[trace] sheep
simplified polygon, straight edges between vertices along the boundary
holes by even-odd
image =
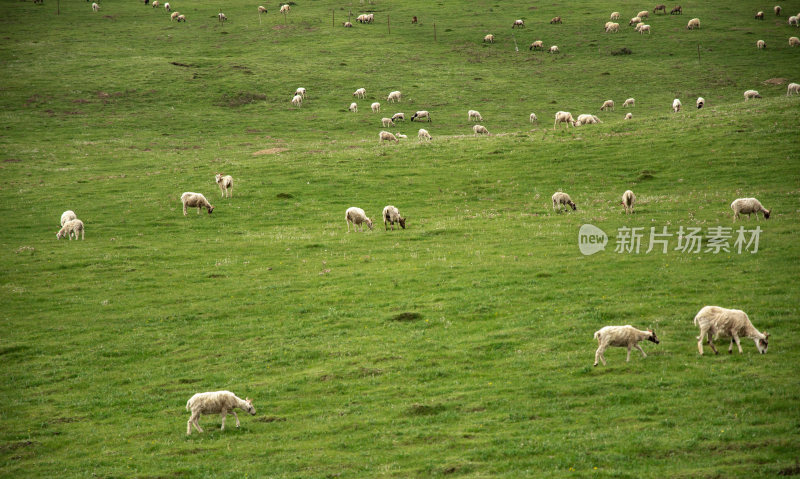
[[[289,13],[291,9],[290,5],[286,4],[283,4],[280,8],[279,12],[285,15]]]
[[[555,16],[557,17],[552,18],[550,22],[550,24],[554,24],[559,23],[557,24],[562,24],[562,20],[560,16]]]
[[[648,34],[648,36],[651,32],[651,27],[652,26],[644,24],[646,25],[642,25],[639,29],[640,34],[642,34],[646,31]]]
[[[391,228],[393,232],[393,225],[397,222],[404,230],[406,226],[406,219],[400,216],[399,210],[395,206],[391,205],[387,205],[383,210],[382,214],[383,220],[385,226],[385,230],[389,229],[387,222]]]
[[[365,23],[373,23],[374,21],[374,14],[370,13],[372,14],[367,14],[365,17]]]
[[[743,352],[739,337],[745,337],[753,339],[760,354],[766,354],[768,347],[768,339],[770,334],[766,332],[760,333],[751,323],[746,313],[740,310],[723,308],[716,306],[705,306],[698,312],[693,321],[700,329],[700,334],[697,338],[699,355],[703,355],[703,338],[708,337],[708,342],[714,353],[719,354],[712,340],[720,336],[731,337],[728,353],[731,355],[735,341],[741,355]]]
[[[624,116],[624,120],[629,120],[633,118],[633,117],[632,113],[629,112]]]
[[[535,113],[531,113],[529,117],[530,124],[531,123],[538,123],[538,118]]]
[[[468,113],[468,120],[483,121],[481,114],[478,111],[474,110],[469,110]]]
[[[672,104],[672,108],[675,113],[679,112],[681,109],[682,105],[679,99],[674,99],[673,103]]]
[[[624,107],[622,108],[626,108],[629,106],[635,107],[635,99],[633,98],[629,98],[627,99],[626,99],[622,106]]]
[[[79,232],[82,239],[86,239],[84,237],[84,224],[81,220],[77,219],[73,219],[64,223],[62,227],[57,233],[57,239],[67,237],[72,240],[73,235],[77,241]]]
[[[199,425],[199,419],[202,414],[208,414],[221,413],[221,430],[225,430],[225,422],[227,413],[232,412],[236,420],[236,428],[240,427],[240,422],[234,409],[238,408],[255,416],[256,411],[250,398],[242,399],[228,391],[216,391],[195,394],[187,401],[186,408],[191,414],[187,424],[187,435],[191,434],[192,424],[198,432],[202,434],[203,430]]]
[[[393,141],[397,143],[399,143],[399,141],[392,133],[384,131],[379,132],[379,143],[382,143],[381,144],[385,141]]]
[[[424,140],[428,141],[432,140],[432,138],[428,131],[425,129],[419,129],[418,134],[418,138],[421,142],[424,138]]]
[[[409,121],[413,121],[412,122],[416,119],[418,120],[422,118],[427,118],[427,122],[432,122],[431,116],[430,115],[428,111],[422,110],[420,111],[416,111]]]
[[[682,15],[682,7],[680,6],[676,6],[671,10],[670,15],[676,14],[677,15]]]
[[[365,88],[358,88],[353,94],[354,97],[361,98],[361,99],[365,98],[366,94],[366,92]]]
[[[605,30],[605,32],[608,33],[615,32],[619,32],[619,23],[611,22],[610,22],[606,25]]]
[[[623,194],[621,203],[623,206],[626,214],[633,213],[634,205],[636,198],[634,193],[630,190],[626,190]]]
[[[365,14],[361,14],[357,16],[356,20],[360,23],[365,23],[366,21],[366,16]]]
[[[158,1],[159,0],[154,0],[152,3],[152,7],[154,8],[158,8],[160,5]]]
[[[232,176],[228,175],[223,176],[220,172],[215,175],[215,180],[220,188],[222,197],[232,197],[233,180]]]
[[[349,111],[356,113],[358,112],[358,107],[357,103],[353,102],[354,103],[351,103],[349,107]]]
[[[356,207],[351,207],[346,210],[346,221],[349,234],[350,230],[350,224],[353,223],[354,231],[358,231],[358,225],[362,228],[359,230],[363,232],[363,224],[366,223],[370,231],[373,229],[373,223],[371,219],[367,217],[363,209]]]
[[[627,347],[627,353],[626,362],[629,362],[631,349],[636,347],[642,354],[644,359],[648,356],[639,345],[640,341],[647,340],[659,345],[659,341],[652,328],[645,331],[639,330],[629,325],[623,326],[607,326],[602,328],[594,333],[594,337],[598,342],[598,347],[595,354],[595,359],[594,366],[598,366],[598,360],[602,362],[605,367],[606,363],[604,353],[608,346]]]
[[[300,95],[304,100],[306,97],[306,92],[307,94],[306,88],[302,87],[298,87],[295,92],[295,95]]]
[[[800,38],[794,36],[789,38],[789,43],[790,47],[799,46],[800,46]]]
[[[171,12],[171,6],[169,2],[166,2],[164,5],[165,11]]]
[[[589,114],[583,114],[579,115],[574,124],[574,126],[580,126],[588,124],[593,124],[602,123],[602,121],[596,116]]]
[[[380,104],[379,102],[375,102],[371,104],[371,108],[372,112],[379,112],[380,110]]]
[[[473,125],[473,130],[476,135],[479,134],[484,134],[488,135],[489,133],[487,129],[484,126],[480,125]]]
[[[745,100],[746,101],[752,98],[762,98],[762,96],[755,90],[748,90],[744,92],[744,96]]]
[[[549,52],[549,53],[554,54],[559,53],[560,51],[558,47],[559,46],[554,45],[550,47]]]
[[[263,6],[258,6],[258,13],[267,13],[267,8]]]
[[[788,85],[787,92],[787,96],[794,95],[792,94],[799,93],[800,95],[800,84],[796,83],[791,83]]]
[[[570,112],[559,111],[555,114],[554,131],[559,123],[567,123],[568,128],[570,125],[574,126],[575,122]]]
[[[177,22],[186,22],[186,16],[182,14],[179,14],[176,19]]]
[[[791,16],[790,18],[789,16],[788,23],[789,25],[800,26],[800,22],[798,16]]]
[[[524,22],[522,19],[518,19],[516,20],[515,20],[512,26],[512,29],[516,27],[517,28],[524,28]]]
[[[762,40],[758,40],[756,43],[758,49],[765,49],[766,47],[766,45],[764,41]]]
[[[544,46],[543,41],[539,40],[535,40],[537,41],[532,42],[530,46],[529,45],[529,50],[544,50]]]
[[[383,117],[381,121],[383,127],[391,126],[395,126],[395,125],[394,121],[390,118],[386,117]]]
[[[301,95],[294,95],[291,101],[291,102],[294,106],[301,107],[303,98]]]
[[[573,202],[568,194],[561,192],[557,192],[552,195],[552,199],[553,209],[556,210],[557,205],[560,213],[562,205],[567,205],[571,207],[574,212],[577,208],[574,202]]]
[[[94,12],[98,12],[98,11],[100,7],[97,3],[92,3],[91,7]]]
[[[663,4],[659,4],[661,5],[657,5],[653,10],[654,15],[657,11],[663,11],[664,14],[666,14],[666,6]]]
[[[782,9],[780,6],[775,6],[774,9],[773,9],[776,16],[780,16]]]
[[[205,207],[210,215],[213,211],[215,207],[208,202],[203,194],[191,192],[185,192],[181,195],[181,199],[183,206],[183,215],[187,216],[187,207],[197,207],[199,215],[202,208]]]
[[[615,11],[616,12],[612,12],[610,16],[610,20],[618,20],[620,17],[620,13]]]
[[[398,132],[394,135],[399,139],[407,139],[407,135],[402,134]]]
[[[629,26],[637,25],[640,23],[642,23],[642,19],[639,17],[638,16],[631,18],[631,20],[629,22]]]
[[[756,12],[755,19],[764,20],[764,12],[762,11]]]
[[[413,16],[412,18],[412,22],[410,23],[414,24],[417,24],[418,22],[417,16]]]
[[[396,113],[391,117],[392,121],[401,121],[399,120],[405,121],[405,118],[404,113],[400,112]]]
[[[490,43],[494,43],[494,38],[495,38],[493,34],[486,34],[483,40],[484,43],[488,42]]]
[[[77,217],[73,210],[68,210],[62,213],[60,223],[62,227],[63,227],[66,222],[77,219]]]
[[[705,104],[705,99],[702,97],[698,97],[698,98],[696,101],[696,105],[697,109],[702,109]]]
[[[636,32],[640,32],[641,28],[645,25],[642,21],[635,26],[635,30]]]
[[[638,13],[637,16],[643,19],[645,18],[649,18],[649,11],[647,10],[643,10]]]
[[[401,97],[402,95],[400,91],[391,91],[387,98],[387,102],[393,103],[394,102],[399,102],[401,101]]]
[[[348,21],[349,22],[344,22],[343,25],[344,28],[352,28],[353,26],[353,24],[352,23]]]
[[[691,30],[700,28],[700,21],[698,18],[694,18],[689,21],[687,25],[687,29]]]
[[[219,14],[218,12],[218,21],[223,23],[228,20],[227,19],[226,15],[224,13],[220,12]]]
[[[176,19],[180,14],[179,12],[175,11],[176,12],[172,12],[171,16],[170,14],[170,19],[171,21]]]
[[[750,219],[750,214],[755,213],[757,219],[758,221],[758,213],[761,212],[765,219],[769,219],[771,212],[765,208],[763,206],[757,198],[738,198],[731,203],[731,208],[734,212],[733,221],[735,222],[738,217],[742,214],[747,214]]]
[[[600,109],[602,111],[610,109],[613,111],[615,106],[614,101],[612,100],[605,100],[603,104]]]

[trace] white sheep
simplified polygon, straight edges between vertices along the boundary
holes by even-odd
[[[634,206],[636,199],[634,193],[630,190],[626,190],[623,194],[621,203],[623,206],[626,214],[633,213]]]
[[[383,117],[381,121],[383,127],[394,126],[396,126],[395,125],[394,121],[390,118],[386,117]]]
[[[763,207],[759,200],[755,198],[738,198],[731,203],[731,208],[734,213],[733,221],[739,218],[740,214],[747,214],[749,219],[751,214],[755,213],[757,219],[758,221],[758,212],[762,213],[765,219],[769,219],[770,215],[770,211]]]
[[[512,29],[515,28],[524,28],[524,21],[521,19],[516,19],[512,25]]]
[[[373,112],[379,112],[380,110],[380,104],[379,102],[375,102],[371,104],[372,113]]]
[[[755,16],[755,19],[764,20],[764,15],[765,15],[763,11],[758,11]]]
[[[177,11],[171,13],[170,18],[171,21],[176,19],[176,18],[181,14]]]
[[[635,31],[639,32],[641,28],[646,24],[642,22],[639,23],[635,25]]]
[[[698,18],[694,18],[689,21],[687,25],[687,29],[691,30],[700,28],[700,21]]]
[[[304,100],[306,97],[306,92],[307,94],[306,88],[302,87],[298,87],[295,92],[295,95],[300,95]]]
[[[747,337],[753,339],[760,354],[766,354],[768,347],[769,332],[760,333],[751,323],[746,313],[740,310],[728,309],[716,306],[704,306],[693,319],[693,323],[701,329],[698,338],[698,352],[703,356],[703,339],[707,337],[710,346],[715,354],[719,354],[712,340],[722,336],[731,338],[728,353],[732,353],[734,341],[741,355],[743,353],[739,337]]]
[[[672,106],[673,111],[677,113],[678,112],[681,110],[682,105],[679,99],[674,99]]]
[[[392,205],[388,205],[383,209],[382,216],[386,231],[388,228],[387,223],[391,226],[392,232],[394,223],[398,223],[404,230],[406,226],[406,219],[401,216],[398,209]]]
[[[783,9],[779,6],[775,6],[774,9],[775,15],[778,16],[779,16],[782,10]]]
[[[800,46],[800,38],[794,36],[789,38],[789,46],[792,47],[796,46]]]
[[[642,34],[647,31],[648,35],[651,34],[651,26],[647,24],[643,24],[639,29],[640,34]]]
[[[645,10],[641,11],[636,15],[642,19],[647,18],[649,18],[649,12],[648,10]]]
[[[370,231],[373,229],[373,224],[371,219],[367,217],[363,209],[356,207],[351,207],[346,210],[346,218],[348,233],[350,232],[350,224],[353,223],[354,231],[358,231],[358,226],[360,226],[363,232],[363,224],[366,223]]]
[[[394,91],[390,92],[387,98],[387,102],[393,103],[394,102],[400,102],[401,100],[402,95],[400,91]]]
[[[291,101],[291,102],[294,106],[301,107],[303,98],[301,95],[294,95]]]
[[[531,113],[529,117],[529,120],[531,124],[536,123],[538,123],[538,118],[536,114],[535,113]]]
[[[766,47],[765,41],[761,40],[756,41],[757,49],[765,49]]]
[[[746,101],[753,98],[762,98],[762,96],[755,90],[748,90],[744,92],[744,96],[745,100]]]
[[[494,40],[495,38],[493,34],[486,34],[483,40],[484,43],[488,42],[490,43],[494,43]]]
[[[637,16],[638,17],[633,17],[629,22],[629,26],[632,26],[637,25],[640,23],[642,23],[642,19],[641,18]]]
[[[68,210],[62,213],[60,223],[62,227],[63,227],[66,222],[77,219],[77,217],[73,210]]]
[[[624,116],[624,120],[629,120],[633,118],[633,117],[632,113],[629,112]]]
[[[366,16],[365,14],[361,14],[357,16],[356,20],[360,23],[365,23],[366,21]]]
[[[559,111],[555,114],[554,131],[559,123],[567,123],[568,128],[570,125],[575,126],[575,121],[570,112]]]
[[[100,7],[97,3],[92,3],[91,7],[94,12],[98,12],[98,11]]]
[[[571,207],[574,212],[577,208],[574,202],[573,202],[568,194],[561,192],[557,192],[552,195],[552,199],[553,209],[556,210],[556,208],[559,212],[562,210],[562,206],[566,205]]]
[[[225,14],[221,12],[219,13],[218,14],[218,20],[219,22],[223,22],[227,21],[227,18]]]
[[[405,121],[405,118],[404,113],[400,112],[396,113],[391,117],[392,121],[398,121],[402,120]]]
[[[187,424],[187,435],[191,435],[191,428],[193,424],[197,431],[201,433],[204,431],[199,424],[199,419],[202,414],[221,414],[221,430],[225,430],[225,422],[228,411],[233,414],[236,420],[236,428],[240,427],[240,422],[234,409],[238,408],[255,416],[256,411],[250,398],[242,399],[228,391],[215,391],[195,394],[187,401],[186,408],[191,414]]]
[[[549,52],[549,53],[554,54],[559,53],[560,51],[558,47],[559,46],[554,45],[550,47]]]
[[[358,88],[353,94],[354,97],[360,98],[364,99],[366,95],[366,91],[365,88]]]
[[[787,97],[796,93],[800,94],[800,84],[796,83],[791,83],[788,85],[787,92]]]
[[[365,23],[373,23],[374,21],[374,14],[370,13],[370,14],[365,15],[364,22]]]
[[[788,23],[791,27],[792,25],[796,26],[800,26],[800,22],[798,22],[798,17],[796,16],[792,16],[788,18]]]
[[[598,342],[598,347],[595,354],[595,359],[594,366],[598,366],[598,359],[605,367],[606,363],[604,356],[604,352],[609,346],[622,347],[627,347],[627,355],[626,362],[629,362],[631,349],[636,347],[642,354],[644,358],[648,357],[639,344],[640,341],[647,340],[659,345],[659,341],[653,330],[649,329],[646,331],[639,330],[629,325],[623,326],[607,326],[602,328],[594,333],[594,337]]]
[[[165,11],[171,11],[171,6],[169,2],[168,2],[164,4]]]
[[[183,215],[187,216],[187,207],[197,207],[199,215],[202,208],[206,208],[209,215],[213,212],[214,208],[201,193],[185,192],[181,195],[181,199],[183,206]]]
[[[67,237],[72,241],[73,235],[77,241],[78,235],[80,232],[81,239],[85,239],[84,236],[84,223],[78,219],[74,219],[69,221],[65,222],[61,229],[57,233],[57,239]]]
[[[428,141],[432,140],[432,138],[428,131],[425,129],[419,129],[418,134],[418,138],[420,141],[424,140]]]
[[[358,107],[357,103],[353,102],[354,103],[351,103],[349,107],[349,111],[356,113],[358,112]]]
[[[267,8],[263,6],[258,6],[258,13],[267,13]]]
[[[589,114],[583,114],[578,116],[574,123],[574,126],[580,126],[590,124],[597,124],[602,122],[597,116]]]
[[[176,21],[179,22],[186,22],[186,17],[184,14],[180,14],[176,17]]]
[[[706,102],[704,98],[702,97],[698,97],[696,101],[696,105],[697,109],[700,109],[704,107]]]
[[[469,110],[468,113],[468,120],[483,121],[481,114],[478,111],[474,110]]]
[[[609,22],[605,27],[605,32],[608,33],[615,32],[619,32],[619,23],[613,22]]]
[[[352,28],[353,26],[353,24],[352,23],[348,21],[349,22],[344,22],[343,25],[344,28]]]
[[[610,16],[610,20],[618,20],[620,17],[620,13],[615,11],[616,12],[612,12]]]
[[[563,24],[562,19],[560,16],[556,16],[551,19],[550,24]]]
[[[473,125],[473,130],[475,134],[484,134],[488,135],[489,133],[488,131],[484,126],[480,125]]]
[[[386,131],[381,131],[379,134],[379,143],[382,143],[381,144],[385,141],[393,141],[399,144],[399,140],[391,133]]]
[[[537,41],[532,42],[529,48],[529,50],[544,50],[544,44],[542,40],[535,40]]]
[[[416,119],[418,120],[422,118],[427,118],[427,122],[432,122],[432,120],[429,112],[425,110],[419,110],[421,111],[416,111],[412,116],[410,120],[412,122]]]
[[[223,176],[220,172],[215,175],[215,180],[220,188],[222,197],[232,197],[233,180],[232,176],[228,175]]]
[[[622,106],[624,107],[622,108],[626,108],[629,106],[634,107],[635,105],[635,99],[633,98],[629,98],[627,99],[626,99]]]
[[[158,8],[160,5],[158,1],[159,0],[154,0],[152,3],[152,7],[154,8]]]
[[[608,109],[613,110],[615,109],[615,105],[613,100],[605,100],[603,104],[600,109],[601,111],[608,110]]]
[[[280,8],[279,12],[285,15],[289,13],[291,9],[289,4],[283,4]]]

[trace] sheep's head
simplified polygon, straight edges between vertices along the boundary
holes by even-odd
[[[764,217],[765,219],[769,219],[771,212],[770,214],[770,210],[765,210],[764,213]]]
[[[764,335],[764,339],[757,338],[755,341],[756,343],[757,348],[760,354],[766,354],[768,347],[768,339],[770,335],[769,333],[765,332]]]
[[[209,205],[207,208],[209,216],[212,213],[215,207],[213,205]]]
[[[574,212],[577,209],[576,204],[571,200],[566,203],[573,209]]]
[[[405,218],[400,217],[399,222],[400,226],[404,229],[405,229],[406,222]]]
[[[252,399],[246,397],[245,401],[246,405],[246,409],[245,410],[252,415],[256,415],[256,410],[252,403]]]
[[[656,343],[654,344],[659,344],[659,341],[656,335],[652,329],[648,329],[648,331],[650,334],[650,335],[647,339],[650,341]]]
[[[223,176],[221,173],[217,173],[215,176],[215,179],[217,183],[221,183]]]
[[[59,239],[66,236],[62,233],[62,231],[58,231],[56,235],[57,235],[57,239]]]
[[[369,229],[372,230],[373,228],[373,223],[371,219],[370,218],[366,218],[366,222],[367,224]]]

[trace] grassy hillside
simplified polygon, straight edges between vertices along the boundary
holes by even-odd
[[[0,476],[9,477],[543,477],[746,477],[800,474],[798,275],[800,271],[797,114],[800,97],[786,97],[786,83],[800,81],[799,48],[789,48],[787,17],[800,3],[783,3],[785,15],[756,22],[754,12],[772,7],[750,2],[727,5],[684,4],[684,16],[651,15],[652,36],[635,34],[625,21],[649,5],[632,2],[573,2],[568,5],[507,2],[297,2],[285,20],[273,3],[259,20],[255,5],[234,0],[221,7],[230,22],[218,24],[219,2],[169,2],[189,20],[178,25],[165,11],[135,2],[104,1],[96,14],[87,2],[44,3],[2,1],[0,195],[4,211],[0,247],[0,372]],[[695,313],[710,304],[745,310],[758,330],[771,332],[769,352],[760,356],[751,340],[742,338],[743,354],[726,355],[727,339],[717,341],[721,355],[697,355]],[[258,413],[220,432],[218,416],[202,416],[205,433],[186,436],[186,400],[196,392],[220,389],[253,398]],[[732,251],[689,253],[677,250],[679,228],[740,227],[762,229],[757,253]],[[596,329],[613,323],[655,329],[662,343],[642,345],[648,357],[616,347],[606,351],[608,366],[593,368]],[[380,117],[429,109],[433,123],[404,122],[389,130],[409,135],[398,144],[379,145]],[[733,198],[755,196],[773,211],[770,220],[731,222]],[[582,224],[594,224],[610,236],[606,251],[584,257],[577,246]],[[60,214],[70,208],[86,223],[86,241],[54,240]],[[597,114],[604,123],[554,131],[551,121],[557,110]],[[363,207],[376,223],[374,231],[347,234],[343,211],[352,205]],[[641,253],[615,253],[619,228],[645,228]],[[203,192],[216,208],[212,215],[180,212],[183,191]],[[408,229],[384,232],[379,213],[392,203],[408,218]],[[559,189],[572,195],[578,211],[553,213],[549,197]],[[669,252],[646,252],[651,228],[669,230]],[[221,199],[213,175],[220,171],[235,177],[234,198]],[[492,136],[473,137],[466,110],[479,109]],[[341,28],[349,12],[375,12],[376,24]],[[625,20],[621,33],[606,36],[601,28],[615,9]],[[618,198],[628,188],[637,194],[636,214],[624,216]],[[527,50],[537,40],[560,47],[559,56]],[[346,111],[358,87],[368,89],[356,115]],[[309,90],[299,110],[289,100],[299,85]],[[764,99],[744,102],[743,90],[758,89]],[[416,141],[420,126],[432,132],[431,144]],[[404,92],[400,105],[385,103],[391,90]],[[597,111],[605,99],[616,100],[616,112]],[[701,30],[686,31],[686,22],[700,17]],[[685,111],[671,113],[672,99],[681,98]],[[636,97],[635,109],[620,108],[627,97]],[[526,29],[509,28],[517,17],[526,20]],[[494,45],[480,42],[487,32],[498,36]],[[696,96],[707,99],[706,109],[694,109]],[[373,101],[382,102],[381,114],[368,111]],[[555,14],[565,18],[562,26],[547,23]]]

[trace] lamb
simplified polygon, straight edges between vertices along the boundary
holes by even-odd
[[[173,12],[170,16],[171,21],[176,19],[180,14],[180,13],[176,11],[177,12]]]
[[[382,216],[385,227],[385,231],[389,229],[387,223],[391,226],[392,232],[394,223],[397,222],[404,230],[406,226],[406,219],[400,216],[399,210],[395,206],[391,205],[387,205],[383,210]]]
[[[529,119],[530,123],[538,123],[538,118],[535,113],[531,113],[529,117]]]
[[[758,213],[761,212],[765,219],[769,219],[771,212],[765,208],[763,206],[757,198],[738,198],[731,203],[731,207],[734,212],[733,221],[736,221],[740,214],[747,214],[750,219],[750,214],[755,213],[758,221]]]
[[[432,140],[432,138],[428,131],[425,129],[419,129],[418,134],[418,138],[421,142],[424,138],[424,140],[428,141]]]
[[[796,93],[800,93],[800,84],[796,83],[791,83],[788,85],[787,92],[787,97]]]
[[[488,42],[490,43],[494,43],[494,38],[495,38],[493,34],[486,34],[483,40],[484,43]]]
[[[358,112],[358,108],[357,103],[353,102],[354,103],[351,103],[349,107],[349,111],[356,113]]]
[[[258,13],[267,13],[267,8],[263,6],[258,6]]]
[[[780,6],[775,6],[774,8],[774,12],[776,16],[780,16],[782,9]]]
[[[672,15],[675,14],[682,15],[682,7],[680,6],[676,6],[671,10],[670,14]]]
[[[755,90],[748,90],[744,92],[744,96],[745,100],[746,101],[752,98],[762,98],[762,96]]]
[[[404,113],[400,112],[396,113],[391,117],[392,121],[401,121],[399,120],[405,121],[405,118]]]
[[[557,24],[562,24],[562,20],[560,16],[555,16],[557,17],[552,18],[550,22],[550,24],[554,24],[559,23]]]
[[[602,121],[596,116],[589,114],[583,114],[578,116],[577,120],[575,121],[574,126],[580,126],[588,124],[593,124],[602,123]]]
[[[765,49],[766,47],[766,45],[764,41],[762,40],[758,40],[756,43],[758,49]]]
[[[600,109],[602,111],[610,109],[613,110],[615,105],[613,100],[605,100],[603,104]]]
[[[544,50],[544,46],[543,41],[539,40],[537,40],[530,44],[529,50]]]
[[[228,175],[223,176],[220,172],[215,175],[216,182],[219,186],[221,191],[221,197],[232,197],[233,180],[232,176]]]
[[[285,15],[289,13],[291,8],[290,9],[290,5],[286,4],[285,4],[281,6],[279,11],[280,13]]]
[[[610,20],[618,20],[620,17],[620,13],[615,11],[616,12],[612,12],[610,16]]]
[[[366,95],[366,91],[365,88],[358,88],[353,94],[354,97],[360,98],[364,99]]]
[[[657,5],[653,10],[654,15],[657,11],[663,11],[664,14],[666,14],[666,6],[663,4],[659,4],[661,5]]]
[[[524,28],[524,22],[522,19],[518,19],[516,20],[515,20],[512,26],[512,29],[516,27],[517,28]]]
[[[559,213],[563,205],[567,205],[571,207],[574,212],[577,208],[574,202],[573,202],[568,194],[561,192],[557,192],[552,195],[552,199],[553,209],[556,210],[557,205]]]
[[[391,103],[396,102],[400,102],[401,100],[401,92],[399,91],[392,91],[388,96],[387,101]]]
[[[352,23],[348,21],[349,22],[344,22],[343,25],[344,28],[352,28],[353,26],[353,24]]]
[[[304,100],[306,97],[306,88],[302,87],[298,87],[295,92],[295,95],[300,95]]]
[[[759,11],[755,16],[755,20],[756,19],[764,20],[764,13],[763,11]]]
[[[633,213],[634,204],[636,199],[634,193],[630,190],[626,190],[623,194],[621,203],[624,207],[625,213]]]
[[[559,46],[554,45],[550,47],[549,52],[549,53],[554,54],[559,53],[560,51],[558,47]]]
[[[643,24],[639,29],[640,34],[642,34],[647,31],[648,35],[651,33],[651,26],[646,24]]]
[[[649,18],[649,11],[647,10],[643,10],[638,13],[637,16],[643,19],[645,18]]]
[[[385,141],[393,141],[399,144],[399,140],[391,133],[386,131],[381,131],[379,134],[379,143],[382,143],[381,144]]]
[[[635,99],[633,98],[630,98],[626,99],[622,106],[625,108],[629,106],[635,106]]]
[[[176,17],[176,21],[179,22],[186,22],[186,16],[182,14],[180,14]]]
[[[559,111],[555,114],[554,131],[559,123],[567,123],[567,126],[573,125],[574,127],[575,121],[570,112]]]
[[[64,223],[62,227],[57,233],[57,239],[67,237],[72,240],[73,235],[77,241],[79,232],[82,239],[86,239],[84,237],[84,224],[81,220],[77,219],[73,219]]]
[[[697,109],[702,109],[705,104],[705,99],[702,97],[698,97],[698,98],[696,101],[696,105]]]
[[[373,112],[379,112],[380,110],[380,104],[379,102],[375,102],[371,104],[372,113]]]
[[[429,122],[433,122],[432,121],[431,117],[428,111],[422,110],[420,111],[416,111],[412,116],[410,120],[412,122],[416,119],[418,120],[422,118],[427,118],[428,123]]]
[[[226,15],[225,14],[220,12],[218,15],[218,21],[224,23],[227,19]]]
[[[597,366],[598,360],[602,362],[605,367],[606,363],[604,353],[608,346],[627,347],[627,355],[626,362],[629,362],[631,349],[636,348],[642,353],[644,359],[647,355],[638,344],[640,341],[647,340],[659,345],[659,341],[652,328],[645,331],[639,330],[629,325],[623,326],[607,326],[602,328],[594,333],[594,337],[598,342],[598,349],[596,350],[594,366]]]
[[[605,30],[605,32],[608,33],[615,32],[619,32],[619,23],[611,22],[610,22],[606,25]]]
[[[629,22],[629,26],[636,25],[643,22],[641,18],[637,16],[638,17],[633,17]]]
[[[483,121],[481,114],[478,111],[474,110],[469,110],[468,113],[468,120]]]
[[[394,121],[391,118],[385,117],[381,120],[383,128],[384,127],[391,126],[395,126],[395,125]]]
[[[301,107],[303,98],[301,95],[294,95],[291,101],[291,102],[294,106]]]
[[[800,38],[794,36],[789,38],[789,43],[790,47],[799,46],[800,46]]]
[[[68,210],[61,214],[61,219],[60,223],[62,227],[64,226],[66,222],[77,219],[77,217],[73,210]]]
[[[168,2],[164,4],[165,11],[171,11],[171,6],[169,2]]]
[[[160,5],[158,1],[159,0],[154,0],[152,3],[152,7],[154,8],[158,8]]]
[[[694,18],[689,21],[687,25],[687,29],[691,30],[700,28],[700,21],[698,18]]]
[[[373,224],[371,219],[367,217],[363,209],[356,207],[351,207],[346,210],[346,218],[348,233],[350,232],[350,224],[353,223],[354,231],[358,231],[358,226],[360,226],[363,233],[363,224],[366,223],[370,231],[373,229]]]
[[[183,204],[183,215],[186,216],[187,214],[187,207],[197,207],[199,216],[201,209],[205,207],[207,210],[209,215],[213,212],[214,208],[207,200],[202,194],[198,193],[188,192],[184,192],[181,196],[181,200]]]
[[[760,354],[767,354],[769,333],[760,333],[751,323],[746,313],[740,310],[723,308],[716,306],[705,306],[698,312],[693,321],[700,329],[700,334],[697,338],[699,355],[703,355],[703,339],[707,336],[708,342],[714,353],[719,354],[712,340],[720,336],[731,337],[728,353],[732,353],[734,341],[742,355],[743,351],[740,342],[740,336],[753,339]]]
[[[680,111],[682,106],[682,105],[679,99],[674,99],[672,106],[673,111],[676,113]]]
[[[186,408],[191,414],[187,424],[187,435],[191,435],[191,426],[194,425],[197,431],[201,433],[204,431],[199,425],[199,419],[202,414],[208,414],[221,413],[221,430],[225,430],[225,422],[227,413],[232,412],[236,420],[236,428],[240,427],[240,422],[234,409],[238,408],[255,416],[256,411],[250,398],[242,399],[228,391],[215,391],[195,394],[187,401]]]
[[[92,3],[91,7],[94,12],[98,12],[99,8],[100,8],[98,4],[96,3]]]
[[[624,116],[624,120],[629,120],[633,118],[633,117],[632,113],[629,112]]]
[[[483,126],[481,125],[473,125],[473,130],[475,134],[489,134],[488,130]]]

